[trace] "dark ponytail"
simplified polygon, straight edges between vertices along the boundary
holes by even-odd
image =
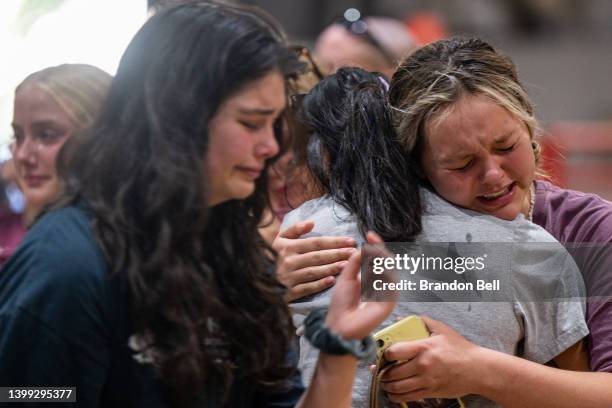
[[[318,84],[304,99],[300,119],[311,133],[307,145],[307,159],[308,167],[318,180],[326,193],[356,215],[361,231],[374,230],[386,241],[411,241],[421,230],[421,208],[418,187],[418,179],[414,164],[402,151],[392,126],[391,115],[386,96],[386,84],[381,76],[356,68],[343,68]]]

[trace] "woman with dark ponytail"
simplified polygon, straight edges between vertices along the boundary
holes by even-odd
[[[343,206],[356,216],[362,235],[369,230],[377,231],[385,241],[410,241],[421,229],[420,217],[421,208],[416,174],[410,161],[405,160],[395,141],[389,137],[393,132],[390,111],[384,103],[385,97],[384,80],[382,76],[355,69],[342,69],[322,86],[316,88],[305,98],[302,110],[302,121],[312,130],[308,143],[307,163],[309,168],[323,188],[335,202]]]
[[[0,275],[0,386],[76,387],[76,407],[232,407],[349,406],[351,386],[361,345],[370,349],[367,334],[387,316],[394,303],[360,305],[356,290],[359,255],[352,257],[337,284],[345,293],[332,303],[326,315],[316,314],[309,329],[327,341],[315,343],[324,351],[334,350],[338,355],[322,354],[315,381],[300,399],[304,387],[290,355],[293,329],[282,286],[268,270],[269,249],[256,230],[266,203],[265,172],[270,159],[280,151],[275,131],[286,106],[287,80],[299,72],[300,64],[285,42],[283,33],[267,15],[255,9],[210,2],[189,2],[159,11],[139,31],[126,50],[101,112],[61,173],[66,183],[65,194],[52,210],[39,218]]]
[[[582,294],[579,272],[561,245],[541,228],[523,219],[506,221],[455,207],[419,185],[419,175],[397,138],[391,123],[385,83],[380,76],[357,68],[345,68],[320,82],[303,100],[301,122],[311,132],[302,154],[324,191],[324,196],[307,201],[285,217],[284,226],[307,220],[314,222],[314,230],[305,236],[350,236],[361,244],[366,242],[364,231],[375,230],[387,241],[411,241],[420,245],[428,242],[447,243],[513,243],[494,246],[482,275],[466,273],[467,279],[486,276],[505,276],[513,285],[487,303],[466,295],[450,302],[433,301],[428,290],[407,291],[386,324],[408,315],[427,315],[423,319],[434,336],[421,341],[398,343],[387,351],[387,360],[403,362],[385,373],[381,387],[394,402],[419,400],[423,398],[449,398],[462,397],[467,407],[498,407],[505,385],[495,383],[492,389],[473,387],[483,379],[484,370],[497,364],[508,365],[507,359],[524,363],[522,374],[528,376],[533,367],[554,359],[585,336],[587,332],[580,301],[564,301]],[[298,327],[312,308],[328,304],[332,295],[336,295],[337,287],[292,303],[294,322]],[[366,408],[371,375],[367,361],[359,367],[354,389],[354,406]],[[300,342],[300,365],[307,381],[313,372],[318,353],[302,338]],[[563,300],[552,302],[531,303],[525,293],[553,294]],[[557,359],[559,365],[570,369],[587,368],[584,359],[568,364],[567,360]],[[532,254],[527,243],[541,242],[537,255]],[[410,392],[402,392],[416,380],[419,388]],[[406,374],[405,368],[411,362],[414,375]],[[425,278],[426,271],[420,270],[413,276]],[[489,363],[484,359],[491,355],[500,356]],[[450,271],[451,279],[459,277]],[[508,263],[495,264],[498,259]]]

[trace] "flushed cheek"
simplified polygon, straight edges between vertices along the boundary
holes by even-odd
[[[32,161],[28,160],[16,160],[15,163],[18,175],[22,180],[28,176],[33,175],[43,177],[46,179],[56,179],[57,177],[56,158],[63,143],[57,146],[49,147],[40,149],[36,154],[36,158]]]
[[[474,184],[472,180],[466,177],[458,177],[454,174],[443,174],[441,173],[436,175],[436,177],[430,177],[430,180],[435,190],[446,200],[461,206],[468,206],[472,200],[475,192]]]
[[[61,190],[61,186],[58,177],[51,177],[38,184],[30,185],[25,184],[23,190],[25,198],[27,203],[33,205],[44,205],[55,199]]]
[[[57,166],[56,168],[57,158],[58,154],[61,147],[64,143],[62,143],[49,149],[45,151],[41,152],[41,161],[40,159],[41,166],[45,172],[55,177],[57,173]]]
[[[515,181],[519,182],[524,187],[531,184],[534,178],[535,174],[535,159],[531,158],[530,159],[517,162],[521,165],[516,170],[514,175]]]

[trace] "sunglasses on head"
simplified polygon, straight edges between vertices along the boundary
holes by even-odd
[[[317,64],[314,60],[310,51],[307,47],[300,45],[292,45],[288,48],[292,51],[295,52],[299,60],[306,63],[309,71],[313,73],[317,78],[318,80],[322,80],[325,76],[321,71]]]
[[[343,16],[336,20],[336,24],[343,26],[351,34],[361,38],[381,53],[390,65],[396,65],[396,60],[394,57],[373,34],[369,28],[366,20],[357,9],[352,8],[347,10],[343,15]]]

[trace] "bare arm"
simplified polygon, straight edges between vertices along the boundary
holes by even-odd
[[[550,367],[490,350],[484,349],[481,353],[485,368],[482,377],[482,381],[478,390],[480,394],[484,395],[509,408],[517,407],[568,408],[580,406],[582,408],[596,408],[612,406],[612,374],[600,372],[581,372],[571,371]]]

